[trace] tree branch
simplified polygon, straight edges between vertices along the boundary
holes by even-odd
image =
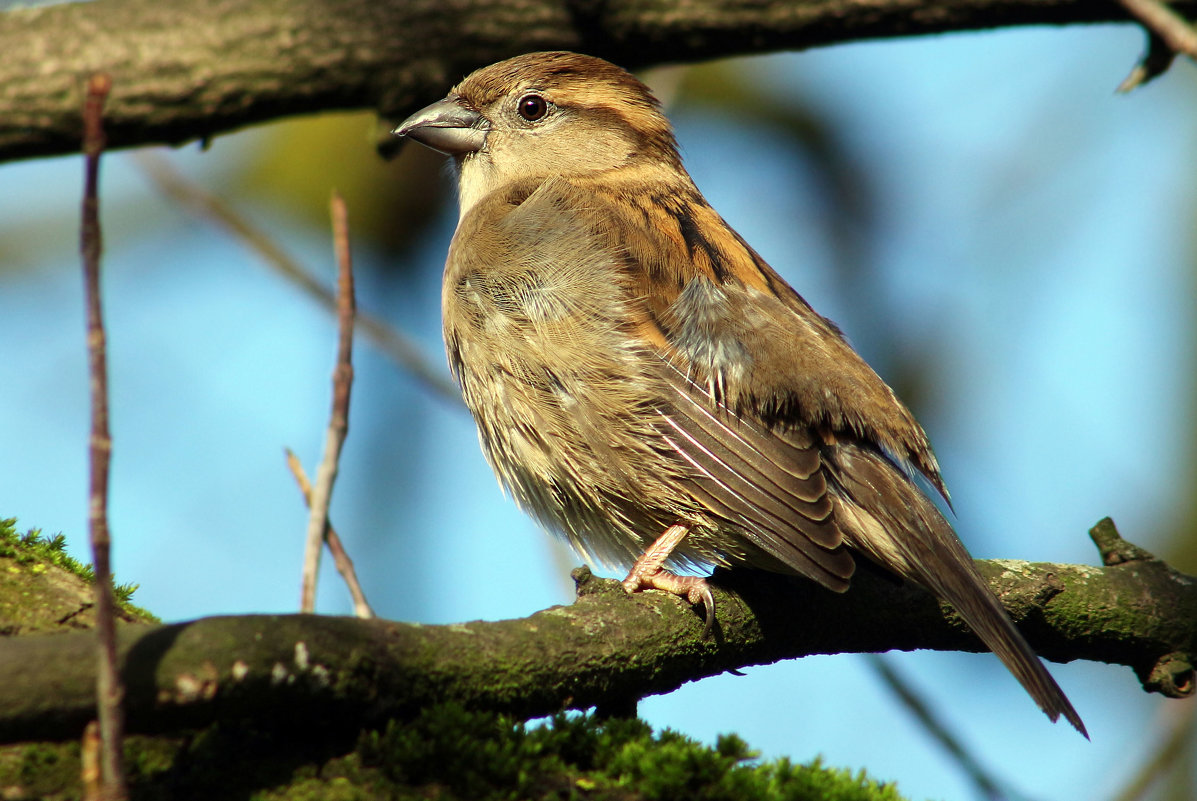
[[[162,3],[157,0],[110,0],[0,12],[0,161],[77,152],[81,133],[77,114],[85,76],[102,69],[112,76],[115,87],[106,110],[109,148],[202,140],[255,122],[327,110],[371,108],[395,120],[436,96],[471,69],[518,53],[541,49],[579,49],[631,67],[785,49],[800,49],[855,40],[1020,25],[1127,21],[1127,13],[1118,3],[1071,0],[796,0],[766,4],[753,0],[543,0],[437,0],[207,0],[190,3]],[[1191,19],[1197,12],[1197,0],[1177,0],[1170,8]]]
[[[674,597],[654,592],[628,596],[617,581],[598,579],[579,568],[577,602],[516,620],[435,626],[303,615],[218,617],[165,626],[124,628],[120,646],[130,731],[160,731],[230,717],[280,725],[369,725],[393,716],[407,716],[432,703],[457,700],[471,707],[535,717],[567,708],[610,707],[732,669],[813,654],[917,649],[981,651],[983,647],[953,612],[922,591],[867,569],[860,571],[849,594],[835,595],[800,580],[752,571],[715,573],[717,623],[713,636],[704,639],[702,615]],[[982,560],[977,564],[1037,652],[1054,661],[1085,659],[1130,665],[1149,689],[1178,697],[1193,693],[1193,654],[1197,652],[1197,582],[1141,551],[1106,548],[1124,561],[1104,567]],[[74,738],[94,712],[92,636],[86,633],[11,637],[0,651],[0,742]]]

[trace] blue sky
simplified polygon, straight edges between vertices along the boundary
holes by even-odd
[[[862,245],[871,265],[867,288],[837,278],[811,170],[782,134],[682,102],[671,110],[689,169],[712,203],[817,309],[838,322],[883,375],[887,354],[926,360],[932,388],[916,411],[931,435],[955,503],[958,529],[975,556],[1096,563],[1086,529],[1109,514],[1128,539],[1162,549],[1193,479],[1194,204],[1197,74],[1188,62],[1129,98],[1112,94],[1143,44],[1131,26],[1008,31],[849,46],[744,62],[780,103],[809,105],[838,127],[854,164],[870,175],[877,199],[878,235]],[[167,619],[295,609],[305,515],[281,456],[288,445],[314,466],[324,436],[335,333],[334,321],[259,265],[252,253],[157,197],[126,153],[104,164],[105,280],[115,440],[111,510],[118,577],[142,584],[136,600]],[[390,618],[438,622],[521,616],[571,598],[567,569],[577,562],[503,498],[480,454],[470,419],[428,395],[359,340],[353,415],[333,512],[377,611]],[[87,410],[76,221],[82,164],[75,158],[0,166],[0,357],[6,388],[0,395],[0,514],[67,536],[84,556]],[[810,658],[710,679],[641,704],[648,720],[706,739],[735,730],[767,756],[815,757],[894,780],[912,798],[969,798],[967,782],[887,694],[861,657]],[[1090,727],[1093,743],[1046,721],[991,655],[914,654],[893,656],[893,663],[929,696],[986,763],[1031,798],[1104,798],[1149,754],[1163,709],[1127,669],[1081,663],[1051,668]],[[403,326],[439,365],[439,273],[456,214],[446,208],[414,257],[419,277],[403,295],[369,277],[378,253],[359,243],[359,304]],[[181,168],[217,193],[267,145],[267,132],[217,138],[210,150],[163,151]],[[327,231],[241,198],[242,208],[313,270],[332,276]],[[319,608],[342,615],[351,605],[328,568]]]

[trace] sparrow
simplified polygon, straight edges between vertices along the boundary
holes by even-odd
[[[629,72],[598,58],[565,51],[522,55],[478,70],[393,131],[452,157],[461,212],[446,261],[443,284],[443,332],[450,367],[476,422],[484,453],[506,491],[545,528],[562,536],[589,562],[628,567],[625,590],[660,589],[705,605],[708,627],[713,619],[713,599],[705,577],[677,572],[712,566],[753,568],[802,576],[838,593],[847,590],[859,555],[950,603],[1054,722],[1061,714],[1084,735],[1079,715],[987,587],[950,524],[913,478],[918,473],[947,501],[947,491],[925,432],[882,379],[855,353],[837,326],[814,311],[708,204],[683,166],[671,126],[649,89]]]

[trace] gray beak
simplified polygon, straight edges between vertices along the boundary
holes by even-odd
[[[430,148],[450,156],[461,156],[483,149],[489,124],[481,114],[465,108],[452,98],[447,98],[430,105],[412,115],[391,132],[399,137],[408,137]]]

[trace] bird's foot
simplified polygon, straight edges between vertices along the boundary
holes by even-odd
[[[680,596],[693,605],[703,604],[705,613],[704,638],[710,633],[715,619],[715,603],[710,587],[705,578],[694,576],[681,576],[665,570],[662,565],[688,532],[687,526],[675,525],[668,528],[645,552],[636,562],[622,584],[627,593],[633,593],[647,589],[656,589]]]
[[[715,606],[712,592],[706,578],[695,576],[681,576],[659,568],[656,572],[638,575],[634,570],[623,582],[624,589],[630,593],[650,589],[657,589],[680,596],[693,605],[703,604],[705,614],[704,637],[708,635],[712,629],[715,616]]]

